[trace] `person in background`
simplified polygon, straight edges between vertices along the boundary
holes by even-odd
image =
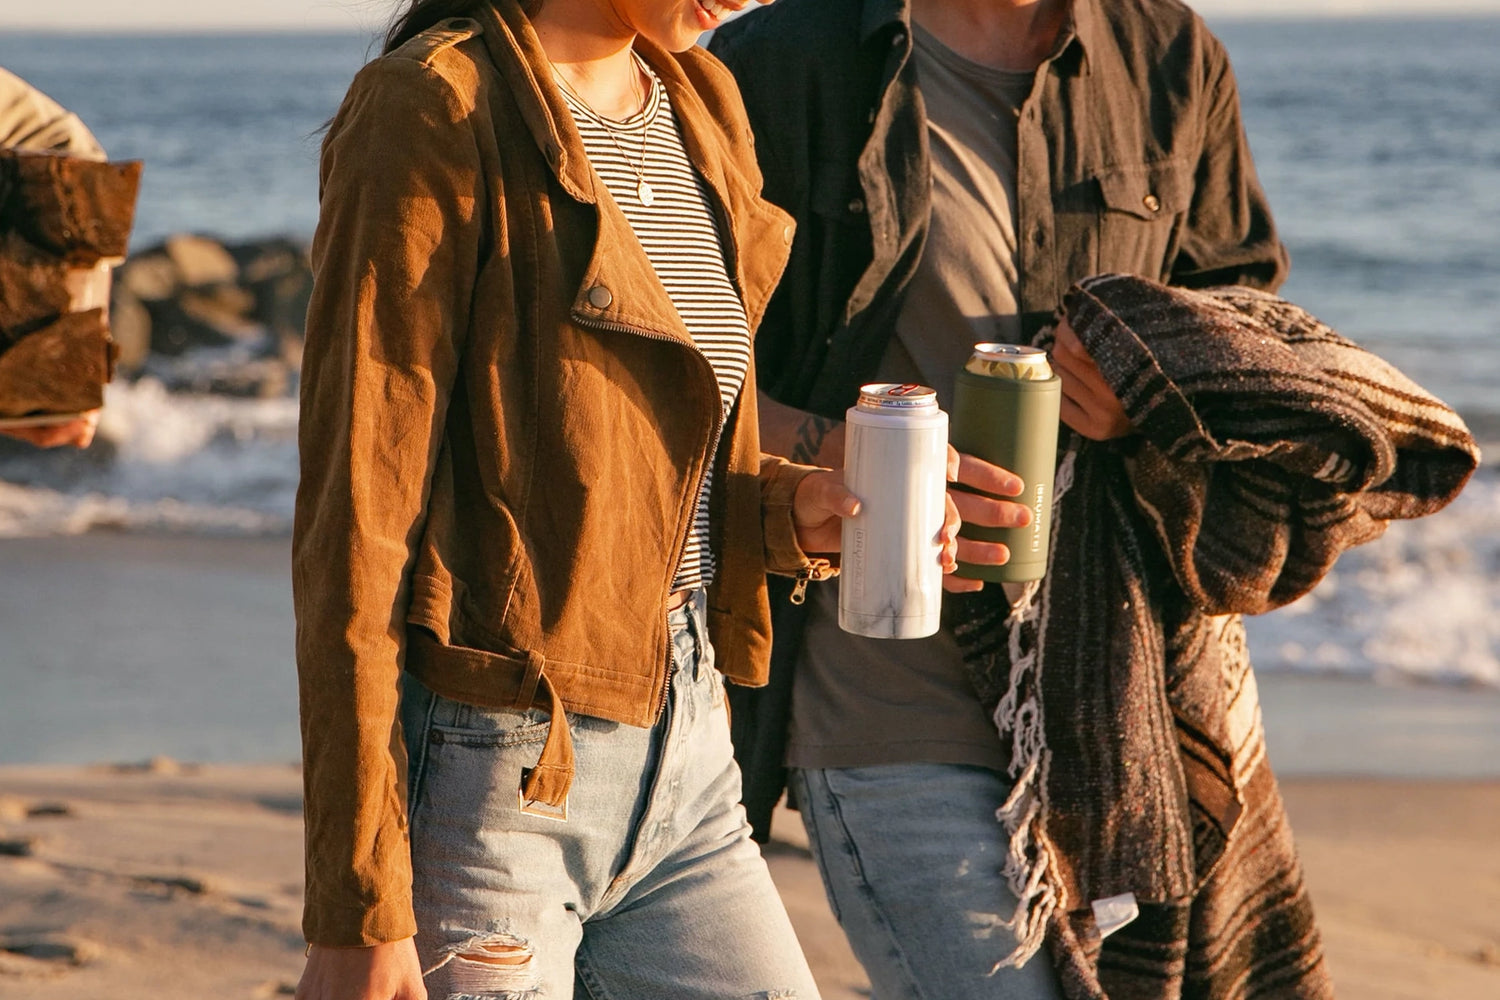
[[[21,78],[0,67],[0,150],[24,150],[97,161],[107,159],[101,144],[78,117]],[[92,442],[101,414],[96,408],[62,422],[10,423],[0,427],[0,433],[42,447],[68,445],[83,448]],[[66,312],[77,312],[108,307],[110,284],[110,264],[101,263],[86,267],[68,267],[65,273]],[[0,245],[0,253],[5,253],[11,244]]]
[[[725,6],[663,0],[420,0],[404,6],[379,56],[358,74],[325,137],[304,364],[293,568],[304,753],[307,880],[303,928],[311,949],[297,995],[304,1000],[583,995],[687,1000],[758,996],[815,998],[818,991],[741,809],[723,683],[763,684],[770,644],[765,572],[822,576],[854,501],[834,475],[761,454],[751,337],[790,249],[790,219],[764,201],[743,110],[729,74],[693,43]],[[942,560],[953,568],[952,515]]]
[[[1086,442],[1127,455],[1140,434],[1096,360],[1058,312],[1072,283],[1112,271],[1188,288],[1239,285],[1273,292],[1289,269],[1242,128],[1236,85],[1224,47],[1186,5],[1170,0],[783,0],[724,25],[709,43],[742,86],[769,198],[798,220],[790,264],[757,338],[763,446],[798,461],[839,468],[843,455],[843,413],[866,381],[922,381],[949,407],[956,375],[976,342],[1029,343],[1056,321],[1050,359],[1063,384],[1062,423]],[[1326,996],[1320,947],[1293,859],[1277,912],[1255,915],[1262,945],[1202,960],[1204,928],[1195,923],[1189,971],[1189,894],[1124,926],[1083,899],[1060,900],[1055,886],[1096,859],[1050,854],[1036,837],[1041,758],[1014,735],[1016,700],[993,718],[1007,679],[976,676],[972,661],[1003,658],[1023,593],[971,595],[949,601],[947,625],[931,640],[865,640],[839,631],[834,587],[814,587],[802,609],[777,602],[771,686],[734,695],[735,747],[746,773],[746,802],[760,837],[787,782],[810,836],[832,905],[880,1000],[1059,997],[1176,996],[1186,980],[1205,997],[1282,976],[1277,996]],[[1114,631],[1084,654],[1098,677],[1125,676]],[[1115,829],[1135,805],[1096,787],[1097,829]],[[1002,501],[965,515],[999,526],[1025,523],[1019,505]],[[1048,704],[1048,717],[1106,718],[1090,703]],[[1174,609],[1182,595],[1163,591],[1143,615]],[[1002,607],[978,630],[971,620],[989,601]],[[1055,636],[1081,627],[1072,619],[1049,622]],[[1282,816],[1273,790],[1265,815]],[[1274,843],[1290,852],[1282,821]],[[1095,560],[1107,565],[1107,537]]]

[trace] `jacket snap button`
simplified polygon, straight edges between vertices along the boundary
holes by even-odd
[[[1154,213],[1160,209],[1161,205],[1160,201],[1156,195],[1152,194],[1147,194],[1143,200],[1144,207],[1149,211]]]
[[[856,198],[849,202],[848,207],[849,212],[857,215],[865,211],[865,204],[862,199]]]
[[[609,289],[601,285],[591,288],[587,294],[587,300],[592,307],[602,310],[608,308],[613,303],[613,296]]]

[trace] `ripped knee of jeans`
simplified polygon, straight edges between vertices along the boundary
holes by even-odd
[[[540,996],[540,974],[536,967],[535,952],[528,940],[511,934],[496,933],[472,937],[443,949],[440,961],[424,974],[429,976],[441,969],[447,978],[448,991],[445,1000],[533,1000]]]

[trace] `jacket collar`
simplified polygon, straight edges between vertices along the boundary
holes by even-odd
[[[731,107],[720,107],[716,96],[706,101],[678,58],[639,37],[635,48],[656,73],[674,109],[688,156],[730,218],[724,236],[751,325],[755,329],[786,263],[786,247],[790,242],[790,217],[760,198],[761,179],[753,164],[739,164],[719,133],[719,122],[734,117]],[[509,85],[524,123],[565,192],[581,203],[600,205],[598,182],[560,87],[555,83],[545,51],[516,0],[493,0],[475,13],[489,57]],[[628,301],[618,295],[603,309],[588,303],[588,291],[597,284],[626,282],[659,291],[660,286],[644,257],[621,249],[635,244],[628,223],[620,212],[600,212],[595,254],[577,298],[577,309],[598,319],[681,339],[690,339],[664,291]]]
[[[550,71],[550,63],[530,23],[515,0],[493,0],[475,15],[482,26],[482,37],[491,59],[511,86],[523,118],[542,153],[568,193],[580,201],[596,204],[595,181],[584,147],[561,90]],[[674,56],[642,38],[636,39],[635,49],[657,74],[677,115],[687,154],[711,187],[722,194],[726,186],[740,179],[737,167],[728,161],[722,144],[705,135],[713,116]]]
[[[581,139],[567,109],[565,99],[549,71],[550,63],[530,23],[515,0],[494,0],[476,11],[474,17],[482,26],[481,36],[491,60],[510,86],[521,115],[542,154],[568,194],[584,203],[597,202],[592,177]]]
[[[1099,17],[1096,7],[1100,0],[1070,0],[1068,16],[1051,59],[1056,60],[1072,49],[1077,47],[1082,72],[1088,73],[1088,51],[1096,48]],[[885,33],[894,25],[906,30],[911,19],[910,0],[864,0],[861,22],[861,42],[867,42],[876,35]]]

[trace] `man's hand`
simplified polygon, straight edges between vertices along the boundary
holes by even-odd
[[[1096,364],[1067,320],[1063,319],[1056,326],[1052,362],[1061,379],[1062,396],[1060,414],[1063,423],[1086,438],[1101,441],[1123,437],[1131,431],[1131,425],[1122,405],[1101,374]]]
[[[948,492],[949,504],[965,522],[987,527],[1012,528],[1025,526],[1031,519],[1031,511],[1026,505],[951,487]],[[949,445],[948,476],[950,481],[983,493],[1001,496],[1019,496],[1024,488],[1022,480],[1011,472],[971,455],[961,454]],[[1003,543],[958,538],[956,557],[970,564],[999,565],[1008,561],[1011,553]],[[984,581],[949,574],[943,581],[944,589],[953,592],[969,592],[983,589]]]
[[[336,948],[312,945],[294,1000],[428,1000],[414,941],[409,939],[368,947]]]
[[[65,423],[39,423],[35,425],[15,426],[0,429],[0,433],[45,448],[69,445],[84,449],[92,442],[100,420],[100,411],[96,409],[87,412]]]

